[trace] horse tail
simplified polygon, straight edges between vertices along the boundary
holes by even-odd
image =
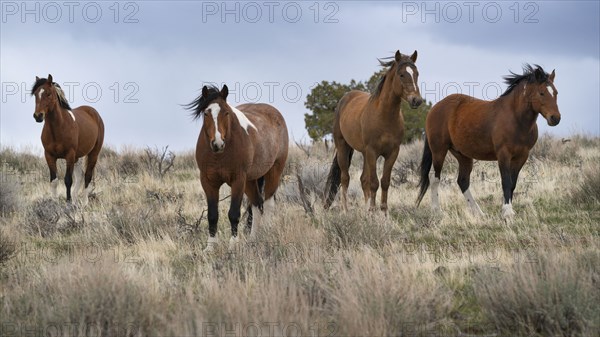
[[[335,198],[339,189],[341,182],[341,169],[338,163],[337,158],[338,154],[336,150],[328,176],[325,188],[325,203],[324,208],[328,210]],[[348,162],[350,162],[353,155],[354,149],[350,148],[348,154]]]
[[[420,172],[420,180],[418,185],[420,189],[418,197],[416,203],[418,207],[430,184],[429,173],[431,169],[432,163],[432,153],[426,136],[425,135],[423,153],[421,163],[419,168]]]

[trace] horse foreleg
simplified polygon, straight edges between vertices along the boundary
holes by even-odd
[[[67,154],[66,158],[66,171],[64,181],[65,181],[67,202],[72,202],[71,189],[73,182],[73,175],[75,162],[76,160],[75,151],[72,151]]]
[[[237,177],[237,180],[232,183],[231,190],[231,199],[230,208],[228,213],[228,217],[231,225],[231,236],[229,244],[229,249],[232,250],[239,241],[238,234],[238,226],[240,217],[240,213],[241,205],[243,198],[245,186],[245,175],[241,175]]]
[[[512,197],[513,183],[511,169],[511,161],[510,154],[504,154],[498,156],[498,163],[501,176],[503,193],[503,203],[502,210],[501,214],[503,218],[510,218],[515,215],[512,205]]]
[[[57,158],[47,152],[45,152],[45,158],[49,169],[50,175],[51,191],[53,198],[57,198],[57,189],[59,182],[57,178]]]
[[[201,174],[201,183],[206,196],[208,209],[207,213],[207,217],[209,225],[209,235],[207,243],[207,246],[204,251],[207,252],[211,252],[214,250],[214,246],[217,244],[218,240],[216,236],[218,227],[217,227],[219,216],[218,210],[219,194],[219,186],[211,184],[208,179],[205,175]]]
[[[366,166],[368,170],[367,173],[370,184],[370,194],[368,203],[368,207],[371,211],[375,210],[376,206],[376,199],[377,191],[379,187],[379,181],[377,177],[377,173],[376,166],[377,158],[378,156],[376,152],[371,149],[367,148],[365,152],[364,160],[366,161]]]
[[[365,205],[366,203],[367,205],[370,197],[370,181],[368,173],[367,161],[363,158],[363,167],[362,172],[360,177],[361,185],[363,192]]]
[[[388,191],[390,184],[391,180],[391,176],[392,170],[399,153],[399,146],[392,153],[385,157],[385,159],[381,181],[381,187],[382,191],[381,198],[381,210],[387,213],[388,207],[387,203],[388,195]]]
[[[484,214],[475,200],[470,191],[470,175],[472,171],[473,165],[473,159],[465,156],[458,152],[452,150],[452,153],[458,161],[459,165],[459,172],[457,182],[465,199],[466,200],[473,215],[479,216],[483,216]]]

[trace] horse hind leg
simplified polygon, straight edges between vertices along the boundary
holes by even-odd
[[[79,158],[74,165],[73,176],[73,184],[72,195],[74,200],[78,200],[81,193],[83,189],[84,173],[84,163],[83,165],[84,158]],[[83,202],[87,201],[85,197]]]
[[[272,168],[265,174],[264,179],[264,208],[263,215],[261,219],[261,225],[270,225],[272,221],[272,218],[275,213],[275,195],[280,183],[281,176],[285,165],[285,161],[276,161]],[[256,236],[259,230],[253,225],[252,231]]]
[[[340,168],[341,174],[340,180],[341,188],[341,201],[343,210],[346,211],[348,210],[348,205],[347,198],[349,183],[350,179],[349,170],[354,149],[344,140],[342,140],[336,144],[337,150],[337,158],[338,164]]]
[[[256,234],[256,230],[260,227],[262,220],[264,208],[263,190],[264,188],[264,177],[262,177],[257,180],[246,182],[245,193],[248,198],[249,202],[248,209],[248,219],[246,225],[246,233],[249,233],[251,238],[255,238]]]
[[[452,153],[458,161],[459,165],[459,173],[458,177],[457,182],[469,207],[472,214],[476,216],[483,216],[484,214],[476,201],[472,195],[469,188],[470,186],[470,175],[472,171],[473,165],[473,159],[465,156],[456,151],[452,151]]]
[[[439,197],[439,187],[440,183],[441,173],[446,155],[448,150],[446,149],[439,151],[435,151],[432,147],[432,157],[434,172],[434,177],[431,183],[431,197],[432,209],[435,211],[441,211]]]

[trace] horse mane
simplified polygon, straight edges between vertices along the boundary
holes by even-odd
[[[386,57],[379,60],[380,66],[384,68],[389,67],[389,70],[382,76],[377,85],[371,94],[370,99],[374,99],[378,97],[381,93],[386,78],[393,66],[397,64],[396,59],[395,61],[395,56]],[[402,61],[397,65],[399,66],[405,64],[410,64],[415,65],[408,56],[402,55]]]
[[[503,78],[505,82],[508,86],[505,92],[500,96],[506,96],[516,88],[520,82],[525,80],[528,83],[535,83],[539,84],[547,82],[549,78],[549,74],[545,72],[543,68],[536,64],[532,65],[528,64],[523,64],[523,74],[517,74],[510,71],[510,75],[504,76]]]
[[[208,87],[208,94],[205,98],[201,93],[193,102],[183,106],[188,110],[192,110],[192,115],[194,120],[195,120],[203,116],[204,111],[208,106],[211,102],[220,97],[220,90],[216,86],[212,85]]]
[[[66,98],[62,89],[58,83],[52,83],[56,90],[59,102],[59,105],[63,108],[67,110],[71,110],[71,108]],[[33,96],[36,91],[42,86],[47,83],[48,80],[45,78],[39,78],[34,84],[32,87],[30,95]]]

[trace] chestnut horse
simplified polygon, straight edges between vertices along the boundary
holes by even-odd
[[[401,100],[405,99],[414,109],[423,102],[418,86],[418,71],[415,63],[417,59],[417,50],[409,57],[397,51],[391,61],[385,62],[380,60],[381,66],[389,68],[372,94],[355,90],[349,92],[342,97],[336,108],[333,135],[336,151],[326,185],[325,200],[325,209],[329,208],[334,200],[340,185],[342,186],[342,208],[347,211],[347,191],[349,183],[349,168],[354,150],[361,152],[364,158],[362,174],[360,178],[365,201],[371,210],[376,208],[376,195],[379,185],[376,168],[377,159],[382,155],[385,159],[381,183],[382,192],[381,197],[381,209],[387,212],[387,199],[392,169],[398,155],[404,132],[404,121],[401,109]]]
[[[286,124],[280,112],[269,104],[244,104],[234,107],[227,104],[228,89],[225,84],[220,92],[216,87],[203,86],[201,95],[186,107],[193,111],[194,118],[204,117],[196,147],[196,161],[200,171],[200,181],[207,198],[208,208],[209,236],[206,251],[212,251],[217,240],[219,189],[225,183],[231,186],[231,201],[228,216],[231,226],[230,250],[238,241],[238,226],[243,195],[247,196],[251,206],[247,227],[251,230],[250,237],[255,238],[262,217],[264,204],[269,211],[273,211],[274,198],[288,155],[288,133]]]
[[[104,124],[98,112],[90,106],[81,106],[72,110],[62,90],[58,84],[53,82],[53,77],[49,74],[47,79],[37,77],[30,94],[35,97],[36,104],[33,116],[38,123],[44,122],[41,138],[46,160],[50,171],[50,179],[53,195],[56,196],[58,183],[56,159],[66,159],[66,171],[64,180],[66,188],[66,196],[67,202],[71,202],[72,193],[71,188],[73,181],[73,173],[75,173],[75,183],[73,196],[77,198],[83,188],[85,192],[81,202],[87,203],[93,172],[97,162],[98,156],[103,144],[104,134]],[[82,182],[84,173],[80,166],[74,171],[75,165],[81,157],[86,157],[85,180],[83,187]]]
[[[417,201],[418,206],[429,186],[429,172],[433,164],[435,177],[431,185],[432,208],[439,209],[438,191],[441,171],[446,154],[449,150],[459,163],[458,184],[472,212],[477,215],[484,215],[469,190],[471,172],[473,165],[473,160],[498,161],[502,181],[503,197],[502,216],[507,219],[513,216],[512,200],[519,173],[538,137],[538,131],[536,121],[540,113],[547,121],[548,125],[555,126],[560,122],[561,117],[557,104],[557,91],[554,85],[555,71],[549,75],[539,66],[525,65],[523,75],[512,73],[504,78],[509,87],[500,97],[492,101],[486,101],[459,94],[450,95],[439,102],[429,111],[426,121],[426,137],[420,171],[420,191]]]

